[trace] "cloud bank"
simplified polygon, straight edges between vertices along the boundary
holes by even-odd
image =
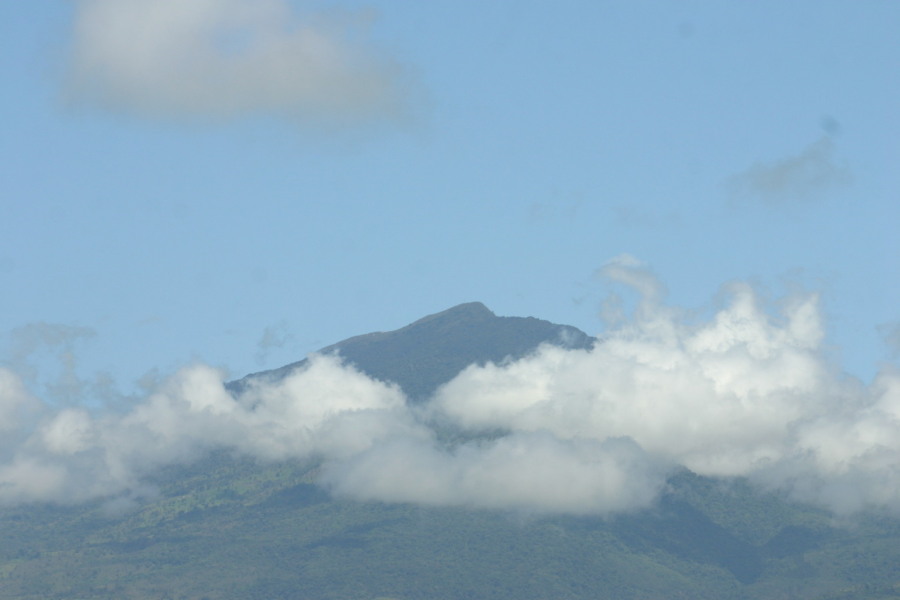
[[[270,114],[309,124],[342,125],[403,118],[409,107],[409,75],[397,62],[376,48],[369,35],[372,14],[343,12],[298,14],[287,0],[77,0],[72,42],[68,92],[81,103],[142,115],[161,117],[184,116],[230,118],[247,114]]]
[[[140,491],[143,477],[164,465],[188,463],[217,448],[268,460],[325,456],[337,459],[362,452],[378,441],[400,437],[414,439],[418,429],[406,413],[403,395],[398,389],[370,379],[332,357],[313,357],[308,368],[274,385],[251,389],[237,400],[224,387],[222,373],[203,364],[184,368],[124,414],[96,414],[82,408],[55,409],[30,396],[16,373],[0,368],[0,429],[20,442],[6,447],[0,463],[0,501],[6,504],[29,501],[78,501]],[[27,422],[20,416],[27,411],[38,415]]]
[[[887,366],[870,387],[841,374],[824,356],[822,314],[816,294],[800,294],[779,300],[776,310],[745,283],[727,286],[727,301],[706,321],[664,304],[664,288],[641,262],[626,256],[610,262],[601,272],[643,294],[637,308],[591,350],[567,350],[548,345],[519,361],[467,367],[423,406],[409,407],[399,387],[371,379],[334,356],[312,356],[307,367],[276,383],[258,381],[236,398],[224,388],[222,373],[201,364],[184,368],[124,412],[114,413],[71,407],[59,409],[32,396],[16,372],[0,368],[0,502],[7,504],[36,501],[75,502],[89,499],[141,496],[147,475],[165,465],[190,462],[215,449],[265,461],[302,460],[320,463],[320,484],[339,496],[365,500],[551,513],[606,515],[651,506],[665,487],[668,476],[681,467],[712,477],[746,477],[760,485],[847,515],[866,508],[900,512],[900,370]]]

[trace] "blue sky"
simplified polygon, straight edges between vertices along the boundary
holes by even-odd
[[[0,197],[0,359],[39,393],[81,403],[134,390],[141,378],[197,361],[224,368],[234,377],[298,360],[315,349],[361,332],[392,329],[460,302],[480,300],[500,315],[535,316],[601,333],[610,292],[629,294],[602,275],[604,265],[624,254],[636,258],[663,283],[666,304],[709,316],[729,281],[748,281],[769,301],[775,319],[780,300],[800,289],[820,293],[827,353],[849,373],[868,381],[900,348],[898,109],[900,105],[900,5],[892,2],[368,2],[289,2],[285,0],[49,0],[0,5],[0,72],[3,76]],[[66,376],[91,385],[66,386]]]

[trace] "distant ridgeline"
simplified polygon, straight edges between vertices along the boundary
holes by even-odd
[[[463,304],[423,318],[395,331],[371,333],[350,338],[324,348],[318,352],[325,354],[337,353],[346,361],[373,378],[398,384],[412,402],[423,402],[441,385],[449,381],[470,364],[500,363],[505,359],[518,359],[532,352],[540,345],[547,343],[570,349],[590,348],[596,339],[576,328],[530,317],[498,317],[479,301]],[[227,384],[229,391],[240,394],[251,381],[273,382],[282,379],[307,363],[305,359],[276,369],[255,373]]]

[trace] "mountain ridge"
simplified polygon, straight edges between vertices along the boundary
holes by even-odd
[[[335,354],[373,378],[398,384],[412,403],[424,402],[440,386],[471,364],[495,363],[521,358],[545,343],[572,349],[586,349],[592,347],[596,340],[577,328],[531,317],[500,317],[480,302],[467,302],[423,317],[398,329],[384,332],[378,331],[351,337],[323,348],[316,353]],[[227,384],[229,390],[238,394],[255,382],[271,383],[288,376],[308,363],[308,358],[284,366],[251,374]]]

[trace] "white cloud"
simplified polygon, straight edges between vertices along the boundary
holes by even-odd
[[[73,99],[107,108],[152,116],[191,116],[226,118],[249,113],[274,114],[304,123],[342,125],[377,120],[403,118],[409,106],[408,72],[369,41],[372,14],[342,12],[298,14],[287,0],[77,0],[69,86]]]
[[[251,429],[266,435],[256,435],[241,443],[242,449],[255,455],[273,459],[322,453],[331,457],[341,457],[365,450],[377,442],[397,437],[416,437],[422,433],[407,411],[403,394],[397,387],[373,380],[352,368],[340,364],[336,357],[314,356],[308,368],[274,385],[260,384],[244,394],[241,400],[244,405],[254,407],[246,413]]]
[[[665,288],[648,266],[635,257],[628,254],[622,254],[606,262],[595,274],[607,281],[624,285],[633,289],[639,296],[639,301],[635,309],[634,318],[641,318],[645,315],[661,311],[661,302],[666,292]],[[629,318],[624,309],[625,303],[619,295],[611,292],[605,301],[601,310],[601,316],[608,325],[615,327],[621,326],[628,322]]]
[[[788,489],[796,499],[825,504],[838,513],[850,513],[869,508],[889,508],[895,511],[900,510],[900,371],[894,368],[885,368],[870,389],[843,396],[840,404],[831,411],[798,427],[795,444],[781,461],[761,471],[759,478],[772,486]]]
[[[665,291],[664,287],[658,279],[641,260],[628,254],[622,254],[608,261],[604,266],[599,269],[598,274],[609,280],[631,286],[640,293],[645,302],[658,303]]]
[[[50,454],[65,455],[73,455],[88,449],[95,443],[96,429],[91,417],[84,409],[67,409],[60,412],[42,428],[40,432],[42,444]]]
[[[647,451],[707,475],[744,475],[757,464],[780,456],[789,442],[790,425],[800,418],[828,409],[827,399],[832,395],[828,370],[815,350],[822,333],[808,313],[815,310],[815,296],[798,303],[787,312],[785,326],[775,325],[758,304],[750,288],[737,287],[731,305],[719,312],[711,322],[693,326],[679,323],[668,309],[650,313],[610,334],[591,351],[569,351],[549,346],[535,355],[509,365],[471,366],[437,393],[432,409],[466,429],[550,430],[562,439],[630,437]]]
[[[678,464],[707,476],[746,476],[765,486],[786,490],[798,499],[821,504],[843,514],[870,507],[900,511],[900,372],[886,367],[871,388],[840,374],[825,358],[821,348],[824,333],[816,294],[797,295],[782,303],[781,314],[772,315],[748,285],[730,285],[731,301],[707,322],[696,324],[680,319],[681,312],[659,304],[659,289],[641,262],[620,259],[609,272],[649,296],[633,319],[610,333],[590,351],[569,351],[549,346],[532,356],[507,365],[471,366],[437,392],[431,406],[436,422],[452,423],[467,431],[550,432],[559,440],[587,440],[631,439],[650,456],[666,464]]]
[[[17,411],[31,400],[14,374],[0,369],[0,427],[19,442],[0,460],[0,503],[40,500],[67,502],[125,493],[142,488],[141,478],[163,465],[191,462],[212,449],[224,449],[266,460],[305,459],[318,456],[335,459],[367,450],[373,444],[399,436],[415,439],[421,429],[407,414],[402,393],[396,388],[370,379],[352,368],[342,366],[335,357],[313,357],[308,367],[276,384],[253,387],[237,400],[225,389],[220,371],[201,365],[182,369],[125,414],[93,414],[77,407],[54,411],[43,405],[43,418],[36,426],[16,419]]]
[[[464,444],[451,451],[427,443],[399,440],[375,447],[344,462],[328,464],[323,480],[335,493],[359,499],[434,505],[577,514],[608,514],[612,512],[636,511],[651,505],[665,483],[665,470],[647,456],[637,444],[625,439],[609,439],[602,442],[590,439],[561,439],[549,432],[514,433],[491,442]]]

